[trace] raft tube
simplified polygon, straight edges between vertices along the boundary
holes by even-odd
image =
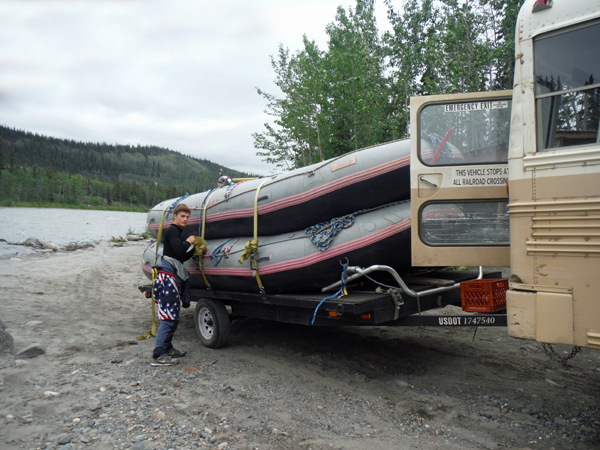
[[[271,236],[295,230],[299,230],[335,217],[349,214],[355,211],[410,198],[410,140],[404,139],[363,149],[323,162],[271,177],[245,181],[211,191],[193,194],[182,201],[193,209],[185,232],[201,236],[202,220],[202,209],[206,203],[205,239],[227,238],[233,236],[250,236],[254,234],[254,204],[257,197],[258,213],[258,236]],[[148,229],[156,238],[163,211],[177,199],[170,199],[155,206],[148,214]],[[162,228],[169,226],[173,219],[172,213],[166,212]]]
[[[267,294],[313,292],[340,279],[342,268],[340,262],[349,261],[350,265],[365,267],[375,264],[389,265],[401,273],[410,270],[411,253],[410,244],[410,201],[406,201],[383,206],[355,215],[353,225],[342,230],[333,239],[325,251],[319,250],[304,230],[273,236],[259,237],[258,257],[259,275]],[[203,260],[204,272],[212,288],[217,290],[259,292],[257,281],[248,259],[240,265],[239,260],[250,237],[209,240]],[[206,287],[197,260],[193,258],[185,263],[190,273],[191,288],[201,289]],[[156,257],[156,244],[150,244],[143,256],[143,270],[149,279]],[[161,245],[156,263],[160,263]]]

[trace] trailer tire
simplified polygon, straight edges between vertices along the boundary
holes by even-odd
[[[204,346],[215,349],[223,347],[226,343],[230,332],[230,319],[227,310],[222,302],[212,299],[200,299],[197,303],[194,316],[195,320],[195,325],[197,333]]]

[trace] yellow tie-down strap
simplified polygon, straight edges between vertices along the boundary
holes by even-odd
[[[260,292],[265,296],[265,289],[263,285],[259,274],[258,259],[258,200],[260,191],[262,187],[271,178],[266,178],[257,188],[254,201],[254,233],[253,240],[250,240],[246,243],[244,251],[238,261],[241,264],[249,258],[251,267],[254,272]]]
[[[197,256],[202,276],[206,286],[209,291],[213,291],[212,290],[211,286],[205,274],[203,264],[203,256],[207,249],[206,242],[204,237],[205,233],[206,215],[206,211],[208,207],[211,197],[217,192],[217,188],[205,199],[204,206],[202,212],[202,217],[201,236],[196,238],[194,245],[195,249],[194,252],[194,256]]]

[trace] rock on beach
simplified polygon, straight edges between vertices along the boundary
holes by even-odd
[[[91,243],[87,242],[83,243],[79,243],[73,242],[64,246],[63,249],[66,251],[72,251],[94,247],[95,246]]]
[[[55,244],[49,241],[41,241],[35,238],[27,238],[22,244],[22,245],[39,249],[58,251],[59,247]]]
[[[12,336],[7,332],[2,329],[0,329],[0,355],[5,354],[12,354],[14,349],[14,345]]]
[[[27,238],[22,244],[22,245],[32,247],[40,248],[41,246],[41,244],[39,240],[34,238]]]
[[[21,243],[16,245],[20,245],[47,252],[54,252],[63,251],[70,252],[82,249],[93,248],[96,244],[89,242],[80,243],[76,242],[72,242],[60,247],[52,242],[48,241],[41,241],[35,238],[31,237]],[[111,236],[110,241],[121,243],[142,241],[145,239],[142,235],[136,234],[128,234],[125,238],[118,236]]]
[[[26,358],[34,358],[41,355],[45,354],[44,348],[38,343],[33,343],[18,351],[15,356],[21,359]]]
[[[42,246],[43,249],[48,250],[56,251],[58,250],[58,246],[51,242],[41,242]]]
[[[12,354],[14,349],[13,336],[5,330],[5,324],[0,320],[0,355],[5,354]]]

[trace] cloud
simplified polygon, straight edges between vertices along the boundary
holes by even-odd
[[[325,25],[334,20],[339,1],[325,0],[257,0],[253,2],[226,2],[179,0],[166,2],[154,0],[104,1],[4,0],[0,17],[0,81],[0,123],[25,130],[73,140],[162,146],[241,170],[268,173],[272,168],[256,156],[251,133],[263,131],[263,126],[270,118],[264,114],[265,102],[256,92],[255,86],[276,94],[269,55],[276,54],[280,43],[294,51],[301,47],[303,34],[316,41],[323,49],[326,45]]]

